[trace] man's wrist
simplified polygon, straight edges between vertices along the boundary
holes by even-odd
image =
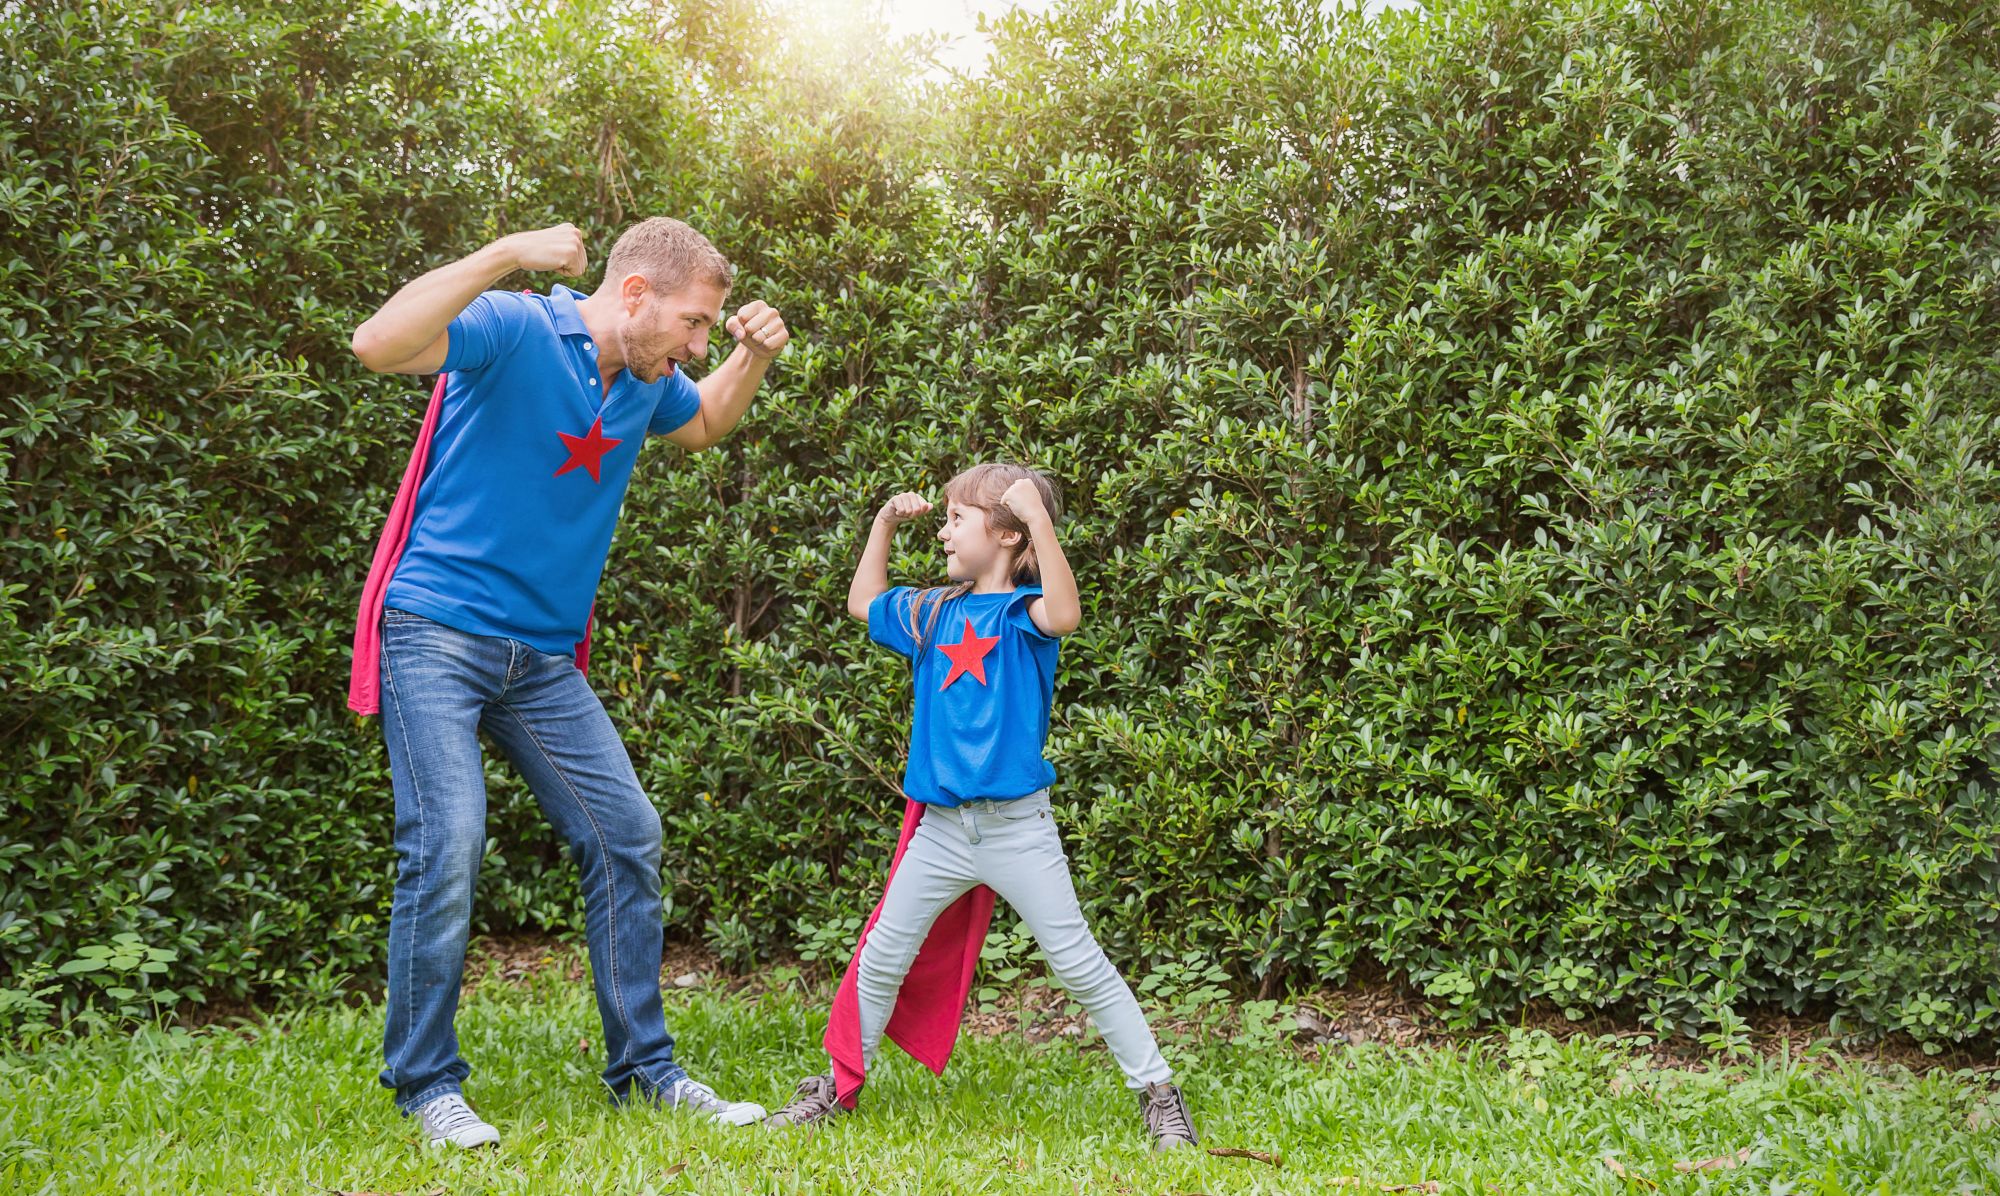
[[[490,282],[497,282],[508,274],[521,268],[514,235],[510,234],[487,244],[474,254],[474,259],[479,260],[483,270],[488,274]]]

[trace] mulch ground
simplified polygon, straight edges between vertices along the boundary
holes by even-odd
[[[1362,980],[1344,987],[1316,990],[1287,1000],[1294,1025],[1288,1036],[1293,1048],[1306,1058],[1321,1059],[1346,1047],[1374,1043],[1402,1048],[1483,1042],[1505,1043],[1508,1026],[1491,1026],[1472,1031],[1451,1030],[1416,994],[1380,980]],[[2000,1054],[1992,1043],[1964,1044],[1931,1055],[1906,1036],[1867,1037],[1837,1034],[1826,1021],[1774,1012],[1750,1014],[1747,1049],[1768,1056],[1810,1057],[1829,1065],[1843,1062],[1924,1072],[1937,1069],[2000,1072]],[[544,971],[558,968],[572,981],[583,982],[585,954],[580,946],[540,937],[476,939],[467,960],[467,990],[487,982],[517,983]],[[1088,1018],[1064,1013],[1067,997],[1056,987],[1027,985],[1003,994],[992,1013],[968,1009],[965,1029],[980,1035],[1024,1034],[1032,1042],[1082,1035]],[[1677,1037],[1659,1041],[1632,1021],[1602,1014],[1573,1022],[1552,1007],[1531,1006],[1512,1024],[1545,1030],[1557,1038],[1616,1036],[1633,1040],[1661,1066],[1700,1068],[1728,1059],[1691,1038]],[[661,978],[667,988],[713,988],[750,995],[797,981],[797,970],[775,967],[734,974],[700,943],[668,942]]]

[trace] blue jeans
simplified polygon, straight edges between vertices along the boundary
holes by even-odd
[[[549,655],[518,641],[465,633],[412,613],[391,608],[384,614],[381,713],[394,787],[398,873],[391,911],[383,1083],[406,1114],[438,1096],[459,1091],[471,1068],[460,1056],[454,1027],[477,874],[484,854],[486,799],[478,734],[483,729],[527,780],[545,816],[566,841],[583,879],[587,942],[605,1045],[604,1082],[619,1101],[635,1086],[649,1098],[683,1077],[664,1020],[659,979],[663,950],[660,886],[661,818],[642,792],[628,755],[600,701],[569,657]]]

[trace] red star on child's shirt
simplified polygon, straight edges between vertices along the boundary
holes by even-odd
[[[999,642],[999,637],[980,637],[975,631],[971,620],[967,617],[962,638],[957,644],[938,644],[937,648],[953,662],[939,690],[947,688],[961,675],[971,674],[982,686],[987,684],[983,663],[984,656]]]
[[[558,477],[578,467],[587,469],[594,484],[601,481],[601,459],[612,449],[621,444],[623,440],[605,438],[602,434],[602,420],[600,416],[585,436],[579,437],[561,432],[556,433],[569,451],[570,457],[554,474]]]

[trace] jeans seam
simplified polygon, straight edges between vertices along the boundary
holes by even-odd
[[[403,751],[406,761],[410,762],[410,782],[418,819],[417,835],[418,875],[427,877],[426,867],[428,859],[424,803],[420,784],[414,764],[411,743],[393,670],[390,665],[389,652],[383,652],[383,682],[395,706],[397,727],[404,740]],[[421,921],[423,885],[418,887],[417,916],[405,919],[408,944],[406,958],[413,963],[416,952],[416,922]],[[403,994],[405,1006],[406,1033],[414,1033],[414,998],[416,987],[414,978],[406,975]]]
[[[635,1037],[619,981],[617,940],[616,936],[617,914],[614,869],[605,836],[593,812],[565,771],[549,752],[533,728],[512,705],[503,700],[495,704],[515,720],[555,775],[560,779],[588,823],[598,843],[603,862],[606,899],[606,929],[613,1000],[626,1041],[625,1054],[617,1063],[628,1062]]]

